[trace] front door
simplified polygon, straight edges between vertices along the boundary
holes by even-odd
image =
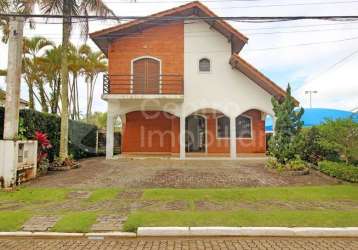
[[[197,115],[192,115],[186,118],[186,152],[206,152],[206,124],[205,120],[206,119],[201,116]]]
[[[160,62],[154,59],[150,58],[145,58],[137,60],[133,63],[133,94],[159,94],[160,84]]]

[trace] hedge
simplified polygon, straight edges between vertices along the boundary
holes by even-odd
[[[324,173],[330,176],[335,177],[339,179],[351,182],[358,182],[358,167],[351,165],[347,165],[344,163],[340,162],[322,161],[323,162],[319,162],[318,167],[319,170]]]
[[[20,110],[20,131],[26,138],[30,139],[34,137],[35,131],[40,131],[47,134],[50,141],[53,147],[50,149],[49,156],[49,160],[53,161],[55,157],[59,155],[60,141],[60,126],[61,120],[59,116],[51,114],[43,113],[26,109]],[[69,154],[73,156],[74,159],[78,159],[96,155],[96,146],[97,128],[96,126],[77,121],[69,120]],[[0,138],[3,138],[4,114],[4,108],[0,107]]]

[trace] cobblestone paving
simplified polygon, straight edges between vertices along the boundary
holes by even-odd
[[[124,223],[126,219],[125,217],[117,216],[100,216],[97,220],[95,224],[94,223],[90,231],[96,232],[115,231],[121,231],[123,223]]]
[[[57,216],[34,216],[23,225],[22,230],[25,231],[49,231],[56,223],[59,219],[59,217]]]
[[[68,196],[70,197],[68,198],[75,199],[88,199],[90,197],[91,193],[92,192],[86,191],[71,191]]]
[[[68,250],[75,250],[86,249],[97,250],[107,249],[130,250],[143,250],[147,249],[156,250],[218,250],[245,249],[256,249],[261,250],[265,249],[306,250],[310,249],[315,250],[339,249],[350,250],[354,250],[358,249],[358,239],[348,238],[341,238],[337,239],[329,238],[203,238],[181,239],[158,239],[142,238],[140,239],[104,240],[68,239],[0,239],[0,249],[39,250]]]

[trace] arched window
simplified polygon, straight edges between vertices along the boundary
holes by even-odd
[[[140,58],[133,61],[132,69],[133,73],[133,92],[139,94],[155,94],[159,93],[160,81],[160,61],[157,59],[149,57],[143,57],[145,58]]]
[[[230,136],[230,118],[226,116],[221,116],[217,118],[217,138],[229,138]]]
[[[239,138],[251,138],[252,136],[252,129],[251,118],[243,115],[241,115],[236,118],[236,137]]]
[[[199,71],[202,72],[210,72],[211,70],[211,65],[210,60],[206,58],[203,58],[199,60]]]

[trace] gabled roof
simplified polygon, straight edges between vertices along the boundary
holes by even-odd
[[[232,67],[240,71],[241,72],[258,85],[277,99],[281,99],[285,97],[286,95],[286,91],[284,90],[271,80],[243,59],[238,55],[237,54],[233,54],[230,59],[230,63]],[[299,103],[295,98],[295,104],[299,106]]]
[[[187,17],[194,16],[203,17],[203,20],[208,23],[211,27],[219,32],[226,37],[231,42],[233,53],[238,53],[248,41],[248,38],[239,32],[225,21],[217,19],[215,20],[209,19],[205,19],[205,17],[219,17],[199,1],[195,1],[181,6],[170,9],[142,18],[138,19],[122,24],[95,32],[90,34],[91,38],[107,56],[108,44],[113,40],[118,39],[121,37],[141,32],[141,30],[160,25],[161,22],[168,23],[168,17],[174,16]]]

